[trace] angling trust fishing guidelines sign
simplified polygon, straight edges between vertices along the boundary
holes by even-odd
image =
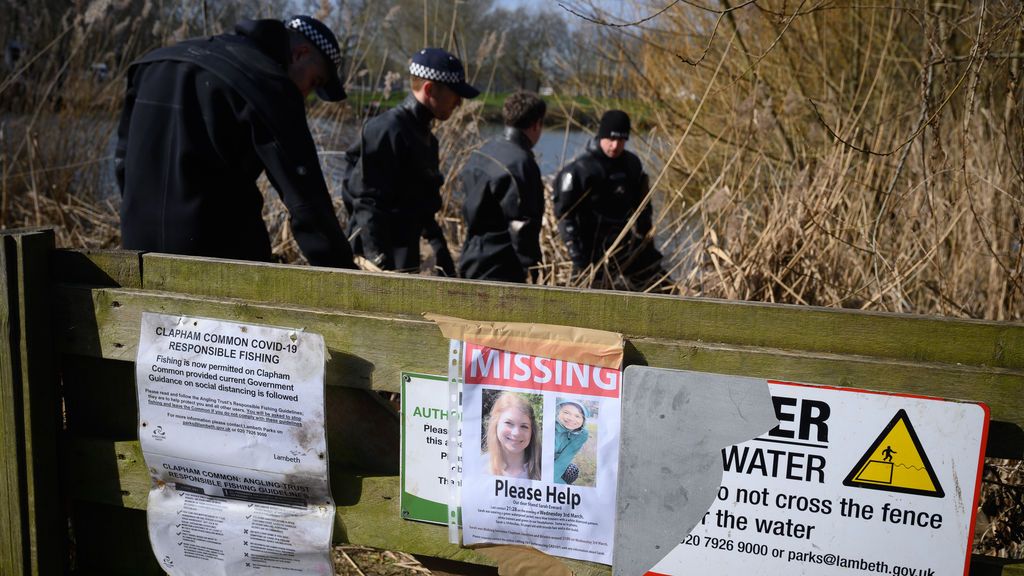
[[[833,575],[857,573],[921,576],[945,575],[958,576],[967,574],[988,422],[988,407],[980,404],[768,381],[779,425],[763,436],[722,450],[724,475],[716,500],[697,527],[647,574],[798,574]]]

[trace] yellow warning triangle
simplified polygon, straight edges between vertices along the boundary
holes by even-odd
[[[849,473],[843,483],[847,486],[936,497],[940,498],[944,497],[944,492],[924,451],[905,410],[900,409],[890,422]]]

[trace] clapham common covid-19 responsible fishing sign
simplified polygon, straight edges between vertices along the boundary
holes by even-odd
[[[967,574],[988,422],[988,408],[981,404],[768,381],[779,425],[763,436],[722,450],[723,478],[715,503],[681,544],[649,571],[648,575],[715,574],[831,575],[876,574],[919,576],[959,576]]]
[[[143,313],[136,366],[140,442],[152,482],[147,509],[149,535],[154,552],[163,569],[171,576],[290,573],[333,574],[329,550],[335,512],[329,484],[324,412],[325,347],[322,336],[300,330],[173,315]]]

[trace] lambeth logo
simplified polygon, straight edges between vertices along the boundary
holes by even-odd
[[[153,429],[152,436],[153,440],[161,441],[165,439],[166,435],[165,431],[163,431],[162,426],[158,426]]]

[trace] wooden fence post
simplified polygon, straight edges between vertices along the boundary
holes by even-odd
[[[58,442],[61,426],[60,402],[57,387],[56,354],[51,325],[50,262],[54,249],[54,233],[48,229],[0,231],[0,573],[16,575],[63,574],[67,557],[67,524],[64,517],[60,480]]]

